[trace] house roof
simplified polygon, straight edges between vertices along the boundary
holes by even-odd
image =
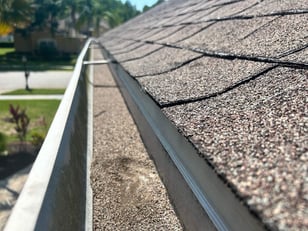
[[[308,88],[308,7],[307,0],[271,0],[267,1],[253,0],[195,0],[193,1],[168,1],[141,15],[102,36],[101,41],[103,45],[124,68],[157,103],[165,114],[178,129],[199,151],[221,177],[230,185],[245,204],[270,228],[284,230],[301,230],[308,229],[308,126],[308,116],[307,98]]]

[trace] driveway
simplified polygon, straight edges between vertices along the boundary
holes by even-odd
[[[55,88],[66,88],[73,72],[71,71],[42,71],[38,72],[31,72],[28,81],[30,88],[48,88],[46,89]],[[12,72],[0,72],[0,94],[4,92],[11,91],[17,89],[21,89],[25,88],[25,79],[24,72],[18,71]]]

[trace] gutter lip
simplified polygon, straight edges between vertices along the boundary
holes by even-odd
[[[215,171],[211,165],[199,155],[198,150],[186,139],[163,113],[160,106],[144,91],[136,79],[129,75],[122,66],[117,62],[109,64],[113,74],[120,87],[121,92],[126,90],[134,102],[135,106],[143,115],[158,139],[189,186],[191,190],[210,219],[218,231],[249,230],[267,230],[266,225],[249,210],[247,206],[243,205],[237,196],[232,190],[221,178]],[[114,57],[101,44],[104,55],[114,61]],[[134,121],[136,122],[138,126],[138,121]]]
[[[93,88],[94,88],[92,83],[94,82],[94,68],[92,64],[89,68],[88,73],[87,82],[88,80],[87,87],[88,106],[87,111],[88,115],[87,132],[87,155],[86,159],[87,163],[86,174],[86,192],[85,225],[85,231],[89,231],[93,230],[93,191],[91,185],[91,165],[93,153]],[[90,62],[95,62],[94,59],[93,51],[92,50],[93,48],[89,46],[88,49]],[[93,44],[97,43],[97,41],[93,40],[92,43]],[[84,60],[83,65],[87,65]]]

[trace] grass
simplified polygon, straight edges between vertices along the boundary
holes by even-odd
[[[6,55],[7,53],[11,53],[15,51],[15,49],[13,48],[0,48],[0,56]]]
[[[64,94],[65,90],[66,89],[32,89],[29,91],[28,91],[24,89],[18,89],[20,90],[16,90],[9,92],[4,93],[1,95],[60,95]]]
[[[7,122],[7,119],[11,117],[9,111],[9,105],[11,104],[15,106],[19,105],[21,109],[26,109],[26,113],[30,119],[28,134],[26,138],[27,142],[31,140],[31,134],[38,133],[46,136],[48,130],[56,112],[60,102],[59,100],[6,100],[0,102],[0,132],[4,133],[8,137],[8,142],[19,141],[14,128],[14,124]]]
[[[70,55],[49,57],[44,57],[27,54],[27,66],[30,71],[54,70],[69,70],[69,71],[73,70],[75,64],[77,59],[77,55]],[[0,71],[10,71],[17,70],[24,71],[24,66],[21,61],[24,54],[19,53],[15,52],[15,48],[0,48]]]

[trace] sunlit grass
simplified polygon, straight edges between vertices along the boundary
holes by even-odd
[[[4,93],[1,95],[60,95],[64,94],[65,90],[66,89],[32,89],[29,91],[28,91],[24,89],[19,89],[9,92]]]
[[[8,53],[16,51],[15,50],[15,48],[0,48],[0,55],[4,55]]]

